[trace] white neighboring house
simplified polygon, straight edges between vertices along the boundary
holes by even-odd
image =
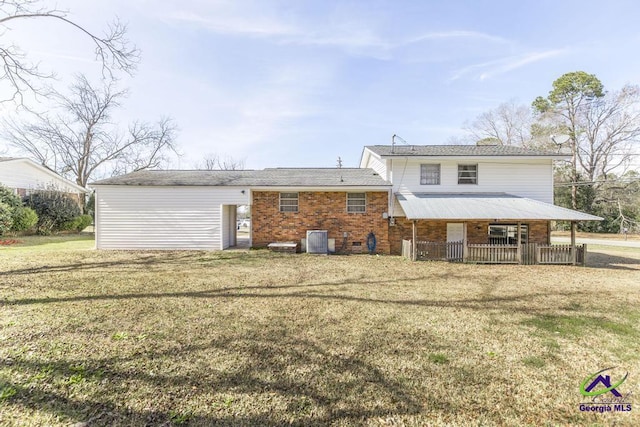
[[[52,170],[28,158],[4,157],[0,157],[0,183],[14,190],[19,196],[23,197],[28,195],[35,190],[55,190],[72,196],[80,205],[84,205],[85,196],[88,190],[61,176]]]

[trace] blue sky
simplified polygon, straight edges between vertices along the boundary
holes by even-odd
[[[339,155],[347,166],[357,166],[363,145],[389,143],[394,133],[413,144],[442,144],[461,134],[465,122],[509,99],[528,104],[538,95],[547,95],[553,81],[566,72],[581,70],[596,74],[609,90],[640,81],[640,32],[638,22],[640,3],[633,1],[370,1],[117,0],[103,1],[57,0],[57,7],[70,10],[72,18],[98,31],[115,15],[129,23],[129,36],[142,51],[142,62],[134,78],[123,76],[122,83],[132,91],[117,119],[124,123],[135,119],[152,120],[164,115],[173,117],[180,129],[178,140],[184,156],[173,166],[187,169],[209,152],[245,159],[247,168],[286,166],[334,166]],[[57,71],[61,88],[75,72],[84,72],[96,79],[101,71],[92,60],[92,46],[70,29],[53,22],[35,21],[13,25],[10,35],[45,68]]]

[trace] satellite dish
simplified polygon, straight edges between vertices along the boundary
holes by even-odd
[[[564,135],[551,135],[551,139],[555,144],[560,145],[561,145],[569,141],[570,137],[571,136],[567,135],[563,134]]]

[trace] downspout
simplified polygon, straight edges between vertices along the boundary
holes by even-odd
[[[394,217],[394,204],[393,195],[395,194],[394,190],[393,173],[393,159],[391,159],[390,162],[390,167],[387,171],[387,177],[392,186],[390,190],[389,206],[390,218],[393,219]]]
[[[253,243],[253,226],[254,220],[253,222],[252,201],[252,190],[250,187],[248,190],[248,205],[250,217],[249,226],[249,247],[252,248],[253,246],[252,241]]]
[[[417,231],[416,220],[413,220],[412,223],[412,261],[416,261],[417,259]]]
[[[576,265],[577,261],[576,252],[576,221],[571,221],[571,259],[572,265]]]

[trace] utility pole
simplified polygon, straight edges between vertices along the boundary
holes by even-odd
[[[572,209],[577,210],[577,174],[577,145],[575,132],[571,132],[571,150],[572,154],[571,167],[571,191]]]

